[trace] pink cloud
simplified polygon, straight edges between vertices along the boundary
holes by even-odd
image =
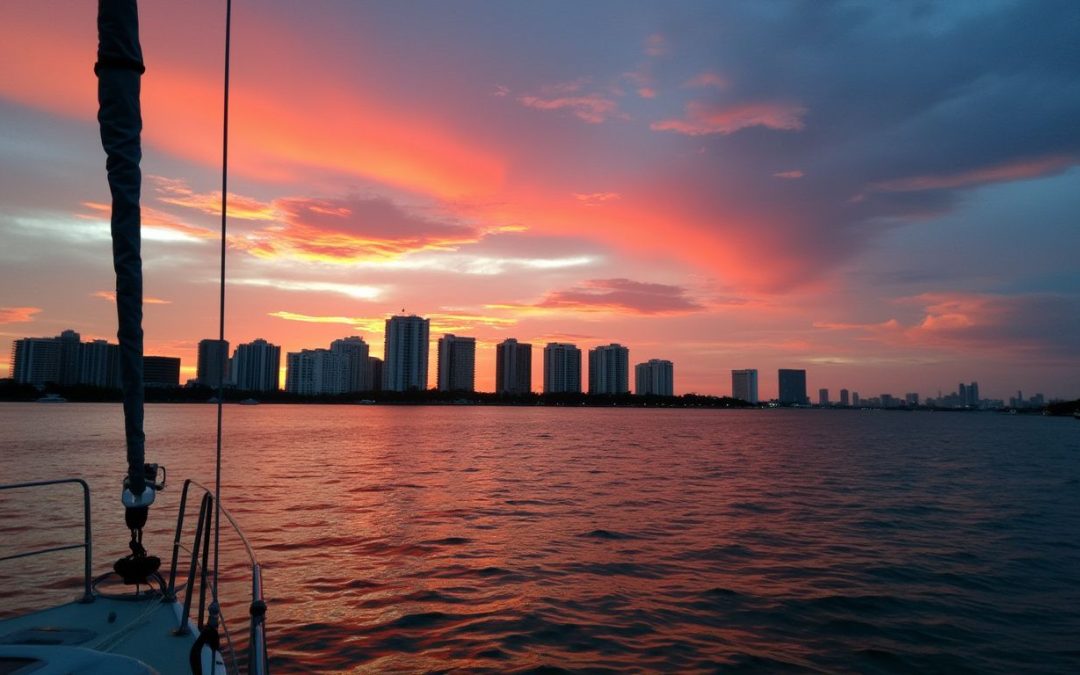
[[[0,324],[21,323],[32,322],[34,319],[34,315],[40,313],[43,309],[35,307],[0,307]]]
[[[303,198],[286,198],[274,201],[274,207],[282,215],[280,223],[233,240],[233,245],[261,258],[288,258],[335,263],[393,259],[409,253],[425,250],[455,250],[459,245],[478,242],[485,233],[467,225],[437,222],[409,212],[386,199],[378,198],[317,199]]]
[[[538,95],[527,94],[517,97],[518,102],[527,107],[542,110],[558,110],[567,109],[578,118],[590,123],[601,123],[617,114],[617,104],[613,99],[602,94],[583,91],[588,80],[579,79],[573,81],[545,86]]]
[[[573,196],[579,201],[589,206],[595,206],[603,203],[620,199],[622,195],[616,192],[597,192],[593,193],[574,193]]]
[[[1076,156],[1060,155],[1017,161],[955,173],[914,176],[879,182],[870,186],[870,191],[883,192],[908,192],[966,187],[981,184],[1022,180],[1060,172],[1077,162]]]
[[[659,33],[655,33],[648,36],[645,41],[645,54],[649,56],[661,56],[668,53],[668,42],[665,36]]]
[[[551,292],[537,303],[530,305],[494,305],[490,308],[511,309],[525,312],[536,311],[543,313],[550,311],[599,312],[622,314],[655,315],[683,314],[701,311],[706,308],[691,298],[684,287],[654,283],[645,283],[623,278],[587,280],[569,289]]]
[[[221,192],[196,193],[183,180],[171,179],[159,176],[150,176],[148,180],[154,184],[158,202],[192,209],[211,215],[219,215],[221,211]],[[246,220],[268,221],[277,219],[278,214],[271,204],[230,192],[228,196],[228,217]]]
[[[704,72],[697,75],[686,82],[683,86],[695,88],[708,88],[723,89],[728,86],[728,80],[722,76],[712,72]]]
[[[742,129],[759,126],[777,130],[796,131],[804,128],[803,117],[807,111],[805,107],[791,103],[752,103],[733,106],[723,106],[698,102],[692,102],[688,104],[683,118],[673,118],[652,123],[651,128],[657,131],[672,131],[688,135],[732,134]]]

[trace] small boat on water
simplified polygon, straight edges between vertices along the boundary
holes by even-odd
[[[63,478],[0,485],[5,505],[26,499],[23,505],[44,503],[43,492],[78,487],[81,499],[82,537],[74,543],[55,545],[55,540],[41,546],[8,542],[0,563],[79,549],[83,555],[79,596],[74,601],[0,620],[0,673],[139,675],[185,673],[222,675],[244,671],[256,675],[268,672],[261,570],[250,544],[220,500],[222,392],[218,389],[218,431],[215,486],[208,488],[190,479],[183,482],[168,567],[143,544],[143,530],[158,492],[165,489],[166,469],[145,461],[140,190],[141,130],[140,81],[144,68],[139,38],[137,0],[100,0],[97,12],[99,43],[95,72],[98,78],[99,120],[112,200],[111,224],[127,458],[120,499],[131,553],[113,563],[111,570],[95,577],[89,484],[82,478]],[[247,658],[239,659],[231,635],[218,598],[219,541],[222,522],[236,531],[247,555],[251,594],[247,605]],[[224,325],[224,246],[226,206],[222,199],[222,284],[221,333]],[[199,500],[198,517],[184,521],[189,498]],[[55,583],[55,578],[41,582],[41,565],[35,565],[34,582]],[[48,395],[41,402],[63,402],[63,397]],[[226,45],[225,80],[228,84],[228,49]],[[73,512],[78,512],[79,500],[72,499]]]
[[[58,394],[52,393],[44,396],[36,400],[39,403],[66,403],[67,399]]]

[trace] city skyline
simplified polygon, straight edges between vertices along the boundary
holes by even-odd
[[[549,343],[543,347],[542,378],[532,387],[530,374],[514,372],[517,362],[530,363],[533,345],[509,337],[496,347],[506,351],[506,363],[495,365],[497,383],[501,368],[522,390],[486,390],[476,387],[475,338],[449,334],[430,340],[427,318],[399,315],[387,319],[387,324],[395,324],[400,343],[383,356],[402,361],[397,377],[404,382],[426,371],[427,362],[409,365],[421,352],[424,339],[436,352],[436,374],[424,387],[394,384],[390,391],[421,389],[430,391],[522,394],[526,393],[651,394],[659,395],[708,394],[675,388],[673,361],[654,358],[632,364],[629,348],[615,342],[588,350],[588,359],[582,359],[582,350],[572,343]],[[383,359],[371,355],[368,344],[360,335],[333,339],[328,348],[316,347],[286,353],[285,366],[278,369],[279,387],[274,387],[271,363],[279,363],[281,347],[261,338],[238,345],[228,357],[229,342],[210,338],[200,340],[198,375],[187,382],[217,388],[216,372],[225,371],[225,386],[253,392],[283,391],[306,395],[336,394],[384,390],[391,381],[383,378]],[[1037,391],[1027,398],[1019,388],[1000,398],[981,395],[978,381],[960,382],[953,391],[938,389],[925,395],[918,393],[862,395],[843,386],[833,398],[828,387],[818,387],[818,396],[811,400],[806,370],[777,368],[777,396],[759,396],[759,369],[730,369],[730,388],[722,394],[754,404],[772,401],[785,405],[917,407],[922,403],[945,408],[1004,408],[1040,407],[1060,398]],[[69,328],[54,337],[23,337],[13,341],[9,363],[18,383],[86,384],[115,388],[119,386],[119,365],[115,353],[116,345],[103,340],[81,341],[81,334]],[[182,385],[180,357],[146,355],[144,360],[153,375],[147,375],[147,386]],[[54,379],[42,378],[41,372],[54,372]],[[214,365],[221,358],[220,370]]]
[[[840,3],[809,3],[791,11],[769,11],[757,3],[467,4],[456,8],[324,2],[316,12],[269,0],[237,22],[232,118],[230,226],[226,336],[234,345],[273,335],[286,354],[359,332],[380,355],[384,318],[400,308],[432,318],[431,332],[476,336],[477,388],[494,390],[495,345],[511,335],[536,345],[572,341],[587,350],[617,339],[642,356],[661,355],[680,365],[680,389],[722,394],[731,368],[808,369],[815,388],[928,393],[974,376],[999,397],[1018,389],[1064,398],[1080,396],[1080,278],[1077,273],[1080,154],[1080,97],[1074,87],[1076,5],[1050,3],[892,4],[868,12]],[[93,4],[46,0],[0,6],[10,37],[0,48],[11,67],[0,70],[0,351],[22,334],[53,335],[73,325],[89,338],[115,339],[106,185],[95,119]],[[221,19],[218,6],[151,3],[140,14],[145,44],[143,198],[147,353],[177,354],[193,377],[199,339],[216,333],[221,51],[204,33]],[[761,397],[776,396],[774,377],[761,379]],[[400,44],[415,39],[431,48],[401,53]]]

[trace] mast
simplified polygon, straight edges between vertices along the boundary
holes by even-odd
[[[106,166],[112,201],[111,228],[114,268],[116,276],[116,301],[127,458],[127,476],[124,502],[129,508],[146,508],[153,500],[153,488],[147,493],[144,464],[145,437],[143,427],[144,386],[143,381],[142,273],[140,226],[141,160],[141,141],[140,78],[145,69],[138,33],[138,13],[136,0],[99,0],[97,21],[99,41],[95,71],[98,78],[99,123],[102,145],[107,155]]]

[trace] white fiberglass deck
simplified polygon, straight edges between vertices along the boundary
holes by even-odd
[[[118,675],[190,673],[189,652],[197,636],[194,628],[186,634],[176,635],[180,606],[177,602],[167,603],[148,595],[146,599],[132,600],[97,597],[90,603],[75,602],[0,621],[0,673],[46,675],[54,673],[78,673]],[[210,650],[203,648],[204,673],[226,673],[219,655],[212,671],[209,667]]]

